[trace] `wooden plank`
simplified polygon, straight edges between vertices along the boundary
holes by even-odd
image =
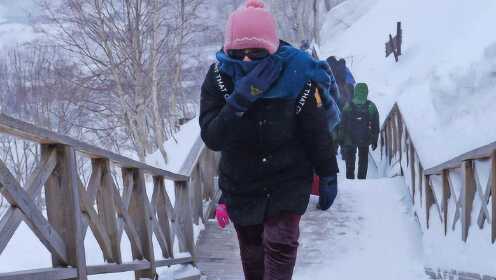
[[[189,252],[193,257],[194,255],[193,225],[191,213],[191,209],[189,199],[189,192],[188,183],[185,181],[175,181],[175,196],[176,194],[175,203],[176,220],[177,226],[176,231],[182,233],[182,237],[178,232],[179,248],[181,252]]]
[[[429,175],[434,174],[440,174],[443,169],[452,169],[456,168],[461,167],[463,162],[467,160],[487,159],[490,158],[493,151],[496,150],[496,142],[492,142],[494,143],[489,144],[456,157],[453,159],[437,166],[429,169],[425,173]]]
[[[167,244],[165,235],[162,230],[158,223],[158,221],[154,213],[152,217],[153,217],[152,225],[153,231],[158,242],[162,252],[162,257],[167,258],[171,255]]]
[[[87,189],[86,189],[88,196],[90,204],[91,205],[93,205],[96,199],[97,193],[100,188],[102,184],[103,178],[102,176],[106,165],[107,164],[107,160],[103,159],[92,159],[92,174],[91,174]]]
[[[0,280],[55,280],[72,279],[77,277],[77,269],[73,268],[45,268],[43,269],[38,269],[21,271],[5,273],[0,273]]]
[[[88,225],[90,225],[92,231],[102,251],[105,261],[109,262],[113,262],[112,244],[110,238],[107,233],[105,226],[100,219],[97,213],[90,202],[88,195],[85,190],[82,182],[79,179],[79,187],[80,203],[84,214],[85,222],[83,225],[83,235],[86,230]]]
[[[418,161],[419,179],[419,183],[420,199],[422,202],[423,196],[423,187],[422,189],[423,184],[423,180],[425,176],[424,174],[424,170],[421,163],[419,158],[417,154],[416,153],[417,163]]]
[[[492,161],[491,166],[491,187],[492,207],[492,211],[491,209],[492,215],[492,221],[491,225],[492,231],[491,229],[492,235],[492,243],[494,244],[496,241],[496,150],[494,150],[491,157]]]
[[[152,196],[152,201],[151,203],[147,203],[148,208],[152,218],[153,218],[152,224],[153,232],[154,233],[156,237],[162,252],[162,256],[165,258],[169,258],[170,255],[168,246],[165,235],[160,226],[157,217],[157,213],[156,209],[157,203],[157,195],[158,195],[155,188],[155,178],[153,178],[154,180],[154,190]]]
[[[384,147],[386,139],[386,133],[383,131],[381,131],[381,160],[384,160],[384,154],[385,150]]]
[[[415,205],[416,183],[416,175],[417,177],[415,165],[416,161],[415,151],[413,145],[409,145],[410,147],[409,151],[410,153],[410,161],[411,161],[410,165],[411,179],[412,191],[412,195],[414,203]]]
[[[219,190],[218,189],[214,197],[210,202],[208,205],[205,215],[205,220],[207,220],[215,217],[215,210],[222,194],[223,193]]]
[[[138,235],[142,250],[142,252],[138,251],[135,246],[131,246],[132,250],[133,259],[139,259],[143,257],[150,262],[151,265],[149,269],[141,270],[135,272],[135,278],[138,280],[142,278],[147,278],[154,279],[156,274],[155,259],[154,254],[152,234],[153,234],[152,223],[153,219],[147,206],[148,202],[148,198],[146,192],[146,185],[143,171],[139,170],[134,170],[134,184],[128,211],[131,218],[135,226]]]
[[[84,241],[82,237],[82,225],[81,210],[79,194],[79,178],[77,172],[75,153],[71,147],[62,145],[57,145],[57,167],[53,174],[47,182],[45,189],[45,195],[48,220],[61,235],[66,245],[67,261],[61,260],[55,255],[52,256],[52,263],[54,267],[57,267],[69,265],[76,268],[78,272],[77,280],[86,280],[86,262],[84,245]],[[47,152],[48,147],[42,146],[42,158],[48,156]]]
[[[127,212],[128,210],[130,200],[134,184],[133,173],[133,169],[123,169],[125,168],[121,169],[122,174],[123,186],[123,199],[122,197],[123,205],[123,211]],[[121,239],[122,233],[124,229],[124,222],[122,218],[120,218],[118,224],[119,241]]]
[[[461,214],[460,214],[462,206],[461,195],[460,198],[457,198],[456,193],[456,189],[455,191],[454,185],[451,178],[451,172],[449,172],[448,175],[448,179],[451,195],[454,200],[455,204],[455,213],[452,225],[452,230],[454,231],[456,227],[456,224],[460,218]]]
[[[403,138],[404,140],[403,133],[403,124],[401,116],[399,112],[397,110],[396,116],[397,114],[397,119],[398,135],[399,139],[398,143],[399,155],[399,161],[402,174],[403,177],[403,168],[402,164],[403,154]]]
[[[209,149],[205,149],[205,155],[200,163],[201,174],[202,176],[202,180],[204,188],[204,200],[212,200],[216,192],[214,184],[214,177],[217,176],[218,170],[218,160],[216,156],[217,153]]]
[[[41,193],[41,189],[54,169],[57,163],[56,152],[53,148],[48,152],[49,156],[40,162],[27,182],[27,192],[31,199],[36,202]],[[2,253],[23,219],[23,215],[19,209],[15,207],[10,207],[0,220],[0,254]]]
[[[443,185],[443,190],[442,207],[443,215],[444,229],[444,233],[446,237],[448,230],[448,205],[449,199],[451,195],[450,191],[449,178],[449,170],[444,170],[442,179]]]
[[[15,205],[22,212],[26,223],[40,240],[52,254],[56,255],[59,259],[65,262],[67,261],[67,255],[66,246],[64,241],[56,230],[50,225],[29,195],[19,184],[2,161],[0,159],[0,184],[3,187],[0,190],[3,195],[11,205]]]
[[[118,230],[117,213],[114,192],[114,184],[111,173],[110,164],[109,160],[103,160],[103,162],[98,163],[102,168],[102,175],[100,187],[97,193],[97,203],[99,215],[99,218],[105,227],[105,230],[110,240],[112,254],[108,260],[110,262],[122,263],[122,256],[120,244],[120,239],[118,235]]]
[[[200,177],[200,172],[199,165],[196,165],[191,173],[190,184],[191,187],[190,196],[193,223],[196,225],[199,225],[199,219],[202,218],[203,220],[203,210],[202,187],[202,183]]]
[[[169,223],[169,219],[174,222],[174,211],[172,205],[168,196],[165,190],[164,179],[163,177],[155,176],[154,179],[154,194],[152,200],[152,204],[155,209],[157,213],[158,220],[158,224],[162,231],[164,235],[168,250],[169,256],[165,257],[173,257],[173,239],[171,227]],[[169,205],[170,209],[167,209],[167,205]]]
[[[16,136],[23,139],[28,140],[42,144],[62,144],[70,146],[75,150],[83,152],[93,158],[106,158],[118,165],[124,168],[135,168],[143,170],[152,175],[159,175],[170,180],[187,180],[188,177],[183,175],[177,174],[154,167],[109,151],[88,144],[54,132],[46,129],[40,128],[28,123],[15,119],[4,114],[0,114],[0,132]]]
[[[397,51],[398,55],[402,55],[402,35],[401,22],[397,22],[397,28],[396,43]]]
[[[110,264],[98,265],[88,266],[87,271],[88,269],[88,275],[94,275],[111,273],[115,273],[131,271],[144,270],[149,269],[151,265],[150,262],[143,260],[135,260],[135,261],[119,264]]]
[[[404,134],[404,138],[403,146],[406,158],[407,168],[409,165],[409,155],[410,151],[409,146],[409,137],[408,130],[404,121],[401,115],[400,116],[402,120],[402,127]]]
[[[180,254],[183,255],[182,257],[170,259],[161,260],[157,260],[156,262],[156,266],[159,267],[176,265],[181,264],[188,264],[193,263],[194,260],[193,259],[191,256],[191,255],[184,253]]]
[[[396,120],[395,122],[396,116],[395,111],[393,111],[392,116],[390,120],[391,129],[392,137],[392,156],[393,158],[396,157],[397,149],[397,139],[398,141],[397,135]]]
[[[114,187],[114,200],[116,204],[118,215],[123,219],[124,223],[124,230],[126,233],[131,243],[132,248],[133,246],[143,257],[143,250],[140,243],[139,236],[132,220],[127,210],[124,210],[124,205],[121,199],[120,198],[118,190]],[[138,259],[142,259],[142,257],[141,258]]]
[[[427,175],[425,179],[426,183],[425,183],[426,203],[426,219],[427,227],[429,230],[430,224],[430,210],[433,204],[434,205],[435,204],[434,200],[434,196],[432,188],[431,180],[429,175]]]
[[[474,176],[475,180],[476,192],[478,195],[481,202],[481,208],[478,215],[477,222],[480,229],[483,229],[486,219],[490,225],[492,219],[489,211],[487,205],[490,200],[492,175],[490,171],[489,178],[485,186],[486,188],[483,189],[480,180],[476,166],[474,164]]]
[[[462,207],[462,240],[466,242],[468,237],[470,225],[471,225],[471,215],[474,199],[476,187],[475,188],[475,183],[473,166],[473,162],[470,160],[464,162],[464,179]]]
[[[105,163],[105,160],[101,159],[92,159],[92,173],[89,181],[88,186],[84,192],[85,193],[84,197],[86,198],[84,205],[88,205],[90,207],[87,209],[93,209],[98,192],[102,184],[102,174]],[[86,236],[87,228],[90,223],[85,221],[82,228],[83,238]],[[99,222],[100,220],[100,216],[98,216]],[[96,221],[92,221],[90,222],[96,223]],[[87,214],[93,214],[92,212]],[[92,228],[93,232],[95,230]],[[84,186],[83,189],[84,191]]]

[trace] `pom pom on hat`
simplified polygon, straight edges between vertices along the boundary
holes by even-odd
[[[249,8],[264,8],[264,3],[257,0],[247,0],[246,3],[246,7]]]
[[[265,9],[264,3],[258,0],[247,0],[245,5],[232,12],[227,22],[225,34],[224,50],[227,51],[231,49],[261,48],[266,49],[269,53],[274,54],[277,50],[279,46],[279,40],[277,34],[277,28],[275,20],[271,13]]]

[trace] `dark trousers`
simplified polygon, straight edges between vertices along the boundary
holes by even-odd
[[[301,216],[284,212],[276,216],[265,219],[264,224],[248,226],[243,226],[235,225],[239,242],[241,259],[246,280],[291,280],[296,260],[299,234],[299,224]]]
[[[358,149],[358,155],[359,159],[358,164],[358,179],[366,179],[367,175],[368,163],[368,159],[369,147],[367,146],[348,145],[344,147],[345,158],[346,164],[346,175],[347,179],[355,179],[355,170],[356,154]]]

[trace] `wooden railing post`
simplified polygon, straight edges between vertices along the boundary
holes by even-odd
[[[129,205],[129,215],[135,227],[142,250],[143,256],[146,260],[150,262],[150,269],[135,271],[135,276],[136,280],[140,280],[142,278],[146,278],[155,279],[156,274],[156,270],[152,236],[153,234],[152,224],[153,218],[149,212],[148,201],[148,197],[146,193],[146,186],[144,174],[141,169],[132,169],[133,175],[133,185]],[[132,253],[134,258],[136,259],[140,257],[140,252],[134,247],[132,247]]]
[[[393,141],[394,144],[393,149],[393,154],[392,152],[393,158],[397,156],[398,150],[398,145],[399,141],[398,136],[397,115],[396,110],[395,110],[392,116],[392,120],[391,121],[392,125]]]
[[[462,240],[466,242],[468,237],[469,230],[471,223],[471,216],[474,199],[476,188],[476,184],[474,176],[474,169],[472,160],[468,160],[463,163],[464,173],[464,183],[462,191]]]
[[[203,208],[202,201],[203,197],[202,186],[201,174],[199,165],[197,164],[193,169],[190,180],[191,192],[189,193],[191,202],[192,217],[194,225],[199,225],[199,219],[202,218],[203,220]]]
[[[415,203],[416,187],[416,169],[415,167],[416,159],[414,147],[411,142],[410,144],[410,148],[407,154],[409,153],[410,155],[410,168],[411,176],[412,192],[412,196],[414,200],[414,204]]]
[[[450,170],[447,169],[443,170],[442,180],[443,186],[443,193],[442,208],[443,214],[444,230],[444,234],[447,235],[448,229],[448,205],[449,199],[451,196],[449,181],[449,171]]]
[[[159,226],[164,234],[164,236],[168,252],[168,256],[165,257],[173,258],[173,241],[174,237],[169,220],[169,218],[173,224],[175,221],[175,217],[173,208],[165,189],[164,178],[159,176],[154,176],[154,195],[152,199],[152,205],[156,208]]]
[[[193,257],[194,255],[194,250],[193,225],[190,202],[189,197],[189,187],[187,181],[175,181],[175,204],[176,222],[177,230],[182,231],[178,236],[179,244],[179,248],[181,252],[190,252]]]
[[[99,169],[101,173],[101,177],[98,181],[100,185],[96,192],[97,204],[100,220],[102,221],[110,240],[112,254],[112,258],[107,261],[122,264],[122,259],[120,243],[121,241],[118,231],[118,225],[116,205],[113,193],[113,185],[109,159],[96,159],[92,161],[93,169],[96,173]]]
[[[421,163],[419,157],[418,159],[418,155],[415,155],[415,156],[417,159],[418,164],[419,182],[420,201],[422,201],[423,197],[423,187],[422,189],[423,184],[423,180],[425,176],[424,175],[424,170]]]
[[[390,121],[388,121],[386,129],[387,129],[386,131],[388,139],[388,156],[389,164],[393,163],[392,162],[392,149],[394,141],[392,134],[391,125]]]
[[[426,204],[426,225],[428,230],[430,226],[430,214],[431,206],[434,205],[435,202],[434,195],[432,188],[431,180],[429,175],[425,176],[425,184]]]
[[[215,156],[215,152],[206,149],[204,152],[204,156],[200,159],[200,168],[201,172],[202,184],[204,188],[204,192],[203,197],[206,200],[212,200],[215,195],[213,180],[214,175],[215,177],[217,167],[216,162]]]
[[[491,188],[492,206],[491,223],[492,231],[491,229],[492,235],[492,243],[495,243],[496,239],[496,150],[494,150],[491,156],[491,171],[490,169],[491,175],[490,174],[491,182]]]
[[[86,280],[87,276],[84,243],[82,236],[82,222],[80,202],[78,187],[79,185],[75,155],[74,151],[71,147],[63,145],[57,145],[57,164],[56,168],[45,184],[45,195],[47,210],[48,221],[60,234],[66,245],[67,259],[67,263],[62,262],[58,257],[52,255],[52,262],[54,267],[60,267],[68,265],[76,268],[78,272],[78,277],[72,279]],[[42,144],[42,160],[48,156],[49,147]]]

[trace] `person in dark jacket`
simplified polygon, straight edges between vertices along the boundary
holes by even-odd
[[[320,208],[327,209],[332,205],[337,195],[337,162],[332,148],[333,144],[328,127],[327,112],[331,79],[322,63],[314,60],[306,53],[278,39],[274,17],[264,8],[263,2],[251,0],[231,14],[227,24],[224,48],[216,54],[218,62],[210,67],[202,86],[199,119],[202,139],[209,149],[222,152],[219,167],[219,185],[222,192],[222,199],[216,214],[221,226],[225,226],[230,218],[237,232],[245,278],[249,280],[291,279],[296,259],[300,219],[308,205],[314,171],[320,176]]]
[[[344,107],[342,117],[342,121],[340,129],[340,139],[346,163],[346,175],[348,179],[355,179],[355,170],[356,154],[358,149],[359,164],[358,179],[366,179],[368,166],[368,160],[369,146],[376,151],[379,133],[379,114],[376,106],[372,101],[368,100],[368,86],[364,83],[358,83],[355,88],[353,100]]]
[[[353,95],[354,87],[356,82],[349,68],[347,67],[345,59],[341,58],[342,59],[337,60],[335,56],[331,56],[327,58],[327,62],[329,65],[335,77],[337,84],[339,88],[339,96],[338,98],[339,102],[338,104],[341,111],[347,103],[351,102]]]

